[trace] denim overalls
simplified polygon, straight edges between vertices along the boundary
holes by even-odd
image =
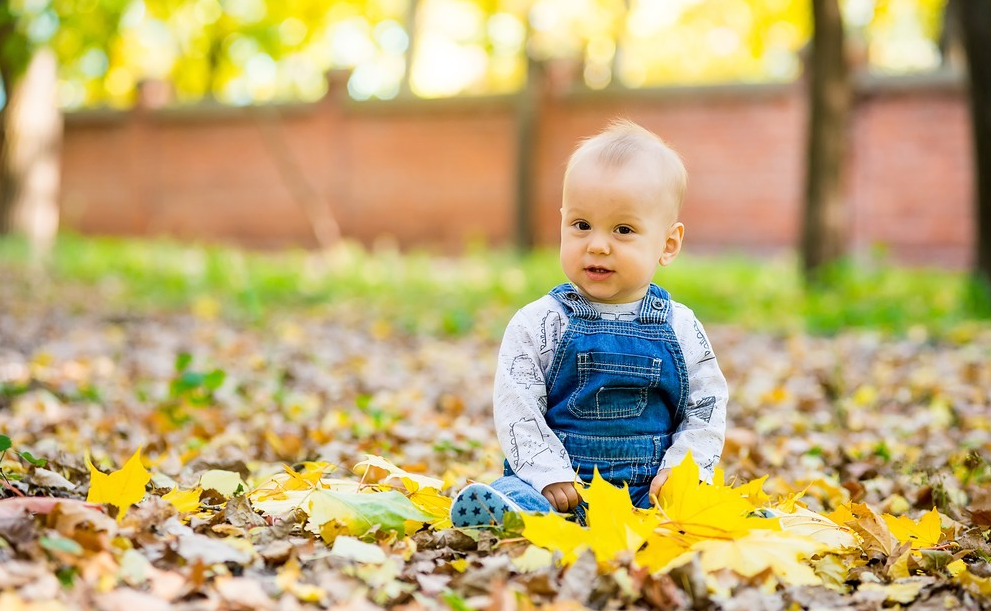
[[[652,283],[643,301],[636,321],[605,320],[571,284],[561,284],[549,293],[565,307],[569,321],[546,377],[548,407],[545,417],[549,426],[561,440],[581,480],[589,483],[596,468],[605,479],[616,485],[627,483],[633,505],[643,508],[650,507],[649,484],[659,469],[665,451],[670,447],[673,431],[684,417],[689,391],[687,370],[680,344],[667,318],[671,306],[668,292]],[[551,511],[551,505],[541,494],[516,476],[506,463],[505,476],[491,484],[527,511]],[[583,521],[583,511],[578,511],[579,520]]]

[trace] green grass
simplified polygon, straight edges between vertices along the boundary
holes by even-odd
[[[509,251],[473,248],[460,257],[446,257],[422,252],[370,251],[349,243],[327,253],[301,251],[262,252],[155,240],[89,238],[63,234],[45,266],[47,282],[39,282],[32,274],[25,243],[9,238],[0,240],[0,286],[19,287],[27,300],[61,300],[64,307],[130,311],[188,310],[219,313],[242,321],[262,323],[277,313],[302,312],[328,316],[346,310],[357,316],[384,321],[405,331],[459,335],[472,331],[497,336],[514,310],[563,280],[555,250],[546,249],[520,256]],[[704,257],[683,253],[675,264],[658,272],[657,280],[707,324],[731,323],[752,329],[832,333],[849,328],[870,328],[897,334],[920,330],[942,336],[964,326],[982,324],[967,274],[956,271],[899,268],[877,262],[841,265],[830,271],[831,289],[805,291],[795,260],[788,258],[762,259],[745,256]]]

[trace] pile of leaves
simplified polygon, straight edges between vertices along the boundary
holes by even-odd
[[[991,331],[970,326],[936,342],[921,332],[897,338],[862,332],[829,337],[777,336],[724,327],[708,329],[731,388],[730,430],[715,484],[701,484],[690,460],[677,467],[652,510],[634,510],[624,491],[596,478],[581,492],[589,503],[588,528],[555,516],[511,516],[495,529],[455,529],[448,520],[451,497],[470,480],[488,481],[500,474],[502,458],[490,420],[491,377],[497,345],[485,334],[441,339],[398,332],[388,319],[366,320],[343,311],[273,316],[264,327],[236,327],[216,311],[133,316],[109,313],[70,295],[56,305],[39,304],[21,293],[0,293],[0,609],[288,610],[326,608],[581,608],[991,608],[991,555]]]

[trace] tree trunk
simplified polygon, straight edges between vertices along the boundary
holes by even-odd
[[[526,82],[523,90],[518,94],[516,108],[516,152],[515,181],[516,187],[514,217],[515,232],[514,243],[517,250],[525,252],[533,248],[535,242],[533,213],[535,196],[535,151],[537,144],[537,131],[539,127],[539,110],[541,97],[544,87],[544,67],[542,63],[528,56]]]
[[[959,16],[959,0],[947,0],[942,17],[942,27],[939,35],[938,44],[941,57],[941,65],[945,67],[964,67],[966,63],[966,54],[964,48],[962,28],[962,22]]]
[[[0,234],[17,233],[28,237],[36,254],[43,254],[51,246],[57,232],[59,215],[58,198],[62,128],[62,118],[57,101],[56,59],[51,51],[43,50],[35,54],[22,78],[16,82],[3,114],[3,148],[0,154]]]
[[[403,97],[408,97],[412,96],[410,81],[414,58],[415,50],[415,46],[417,42],[417,25],[419,18],[420,0],[411,0],[408,4],[405,16],[405,28],[408,38],[407,48],[404,52],[405,69],[400,84],[400,91],[399,95]]]
[[[975,272],[986,293],[991,285],[991,3],[987,0],[958,0],[957,5],[967,60],[969,79],[969,92],[974,159],[975,193]]]
[[[810,56],[807,63],[809,96],[809,122],[804,222],[801,248],[803,268],[806,280],[812,282],[820,281],[823,267],[836,261],[846,253],[847,246],[848,222],[845,200],[844,183],[849,119],[852,102],[852,86],[844,44],[843,23],[837,0],[812,0],[814,25]]]

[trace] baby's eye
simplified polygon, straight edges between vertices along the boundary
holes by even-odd
[[[620,234],[627,235],[625,234],[630,234],[634,233],[634,231],[632,227],[627,226],[623,225],[625,226],[620,226],[616,228],[616,231]]]
[[[585,221],[576,221],[573,226],[582,231],[587,231],[591,229],[591,225]]]

